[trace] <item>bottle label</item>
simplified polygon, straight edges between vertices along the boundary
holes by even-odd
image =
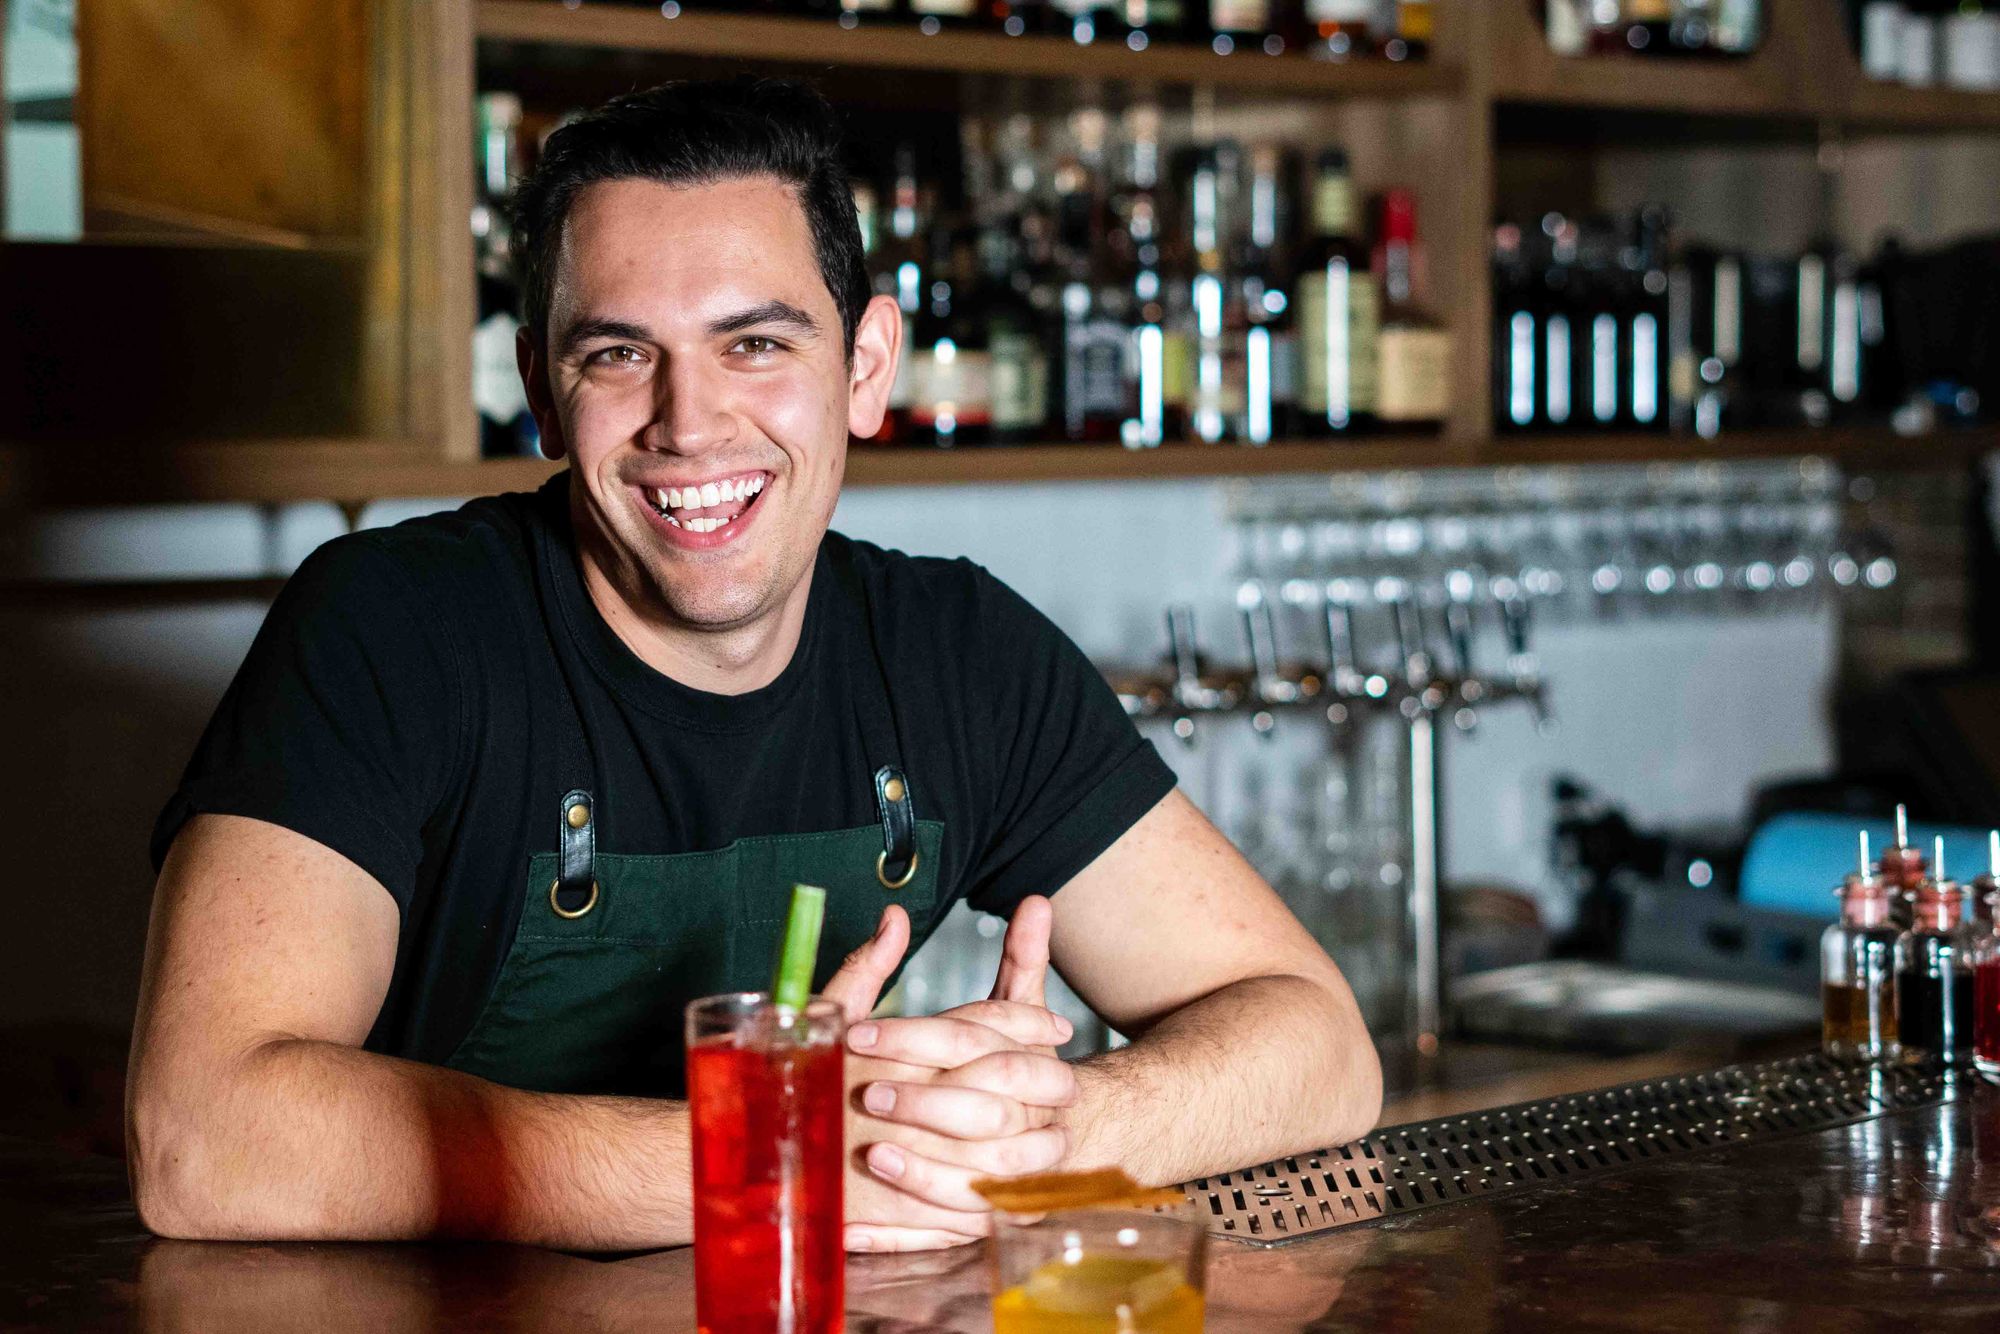
[[[501,425],[510,425],[528,410],[528,402],[517,363],[516,346],[519,323],[507,311],[495,311],[475,327],[472,342],[472,395],[474,404],[482,418]]]
[[[991,420],[995,429],[1012,432],[1034,431],[1045,423],[1047,416],[1047,362],[1045,352],[1039,340],[1023,332],[995,332],[990,336]]]
[[[1442,330],[1400,327],[1382,329],[1379,342],[1380,376],[1378,415],[1385,421],[1410,422],[1442,421],[1448,404],[1448,370],[1450,362],[1450,335]]]
[[[1355,415],[1375,412],[1378,398],[1379,298],[1373,275],[1337,261],[1302,277],[1299,284],[1300,408],[1338,429]]]
[[[1316,231],[1322,236],[1345,236],[1352,232],[1355,217],[1354,192],[1351,178],[1344,174],[1324,173],[1318,177],[1313,200],[1313,217]]]
[[[912,11],[919,15],[931,15],[955,18],[971,17],[976,9],[973,0],[910,0]]]
[[[922,426],[936,426],[941,433],[967,426],[985,426],[992,418],[992,364],[988,351],[959,349],[948,339],[940,340],[925,359],[928,372],[923,393],[911,407],[910,420]]]
[[[1245,33],[1262,34],[1271,28],[1271,13],[1270,0],[1209,0],[1210,23],[1214,30],[1221,33]]]
[[[1289,406],[1297,403],[1299,391],[1298,340],[1289,333],[1279,333],[1273,337],[1271,351],[1271,396],[1274,403]]]
[[[1367,24],[1373,16],[1376,0],[1306,0],[1305,13],[1310,23]]]
[[[841,0],[840,7],[844,13],[886,13],[892,8],[892,0]]]
[[[1069,323],[1065,343],[1065,416],[1074,422],[1089,417],[1122,415],[1126,405],[1126,382],[1127,330],[1115,320],[1086,318]]]

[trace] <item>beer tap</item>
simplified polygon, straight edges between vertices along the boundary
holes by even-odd
[[[1172,724],[1173,733],[1184,742],[1192,743],[1195,731],[1193,713],[1221,711],[1234,707],[1242,697],[1239,691],[1226,683],[1216,682],[1205,674],[1197,643],[1194,608],[1185,604],[1175,604],[1167,610],[1168,645],[1174,674],[1170,693],[1175,715]]]
[[[1486,683],[1478,676],[1473,653],[1474,618],[1472,604],[1468,599],[1453,595],[1447,597],[1443,612],[1459,706],[1452,714],[1453,725],[1463,732],[1471,732],[1478,724],[1477,706],[1487,695]]]
[[[1530,648],[1531,618],[1530,604],[1511,580],[1497,581],[1495,591],[1508,649],[1507,668],[1510,692],[1524,699],[1533,711],[1538,729],[1545,729],[1552,720],[1538,663]]]
[[[1249,580],[1239,588],[1237,601],[1251,662],[1250,695],[1256,706],[1250,720],[1253,731],[1264,737],[1270,736],[1276,726],[1272,706],[1294,703],[1301,697],[1298,685],[1281,674],[1277,650],[1275,617],[1269,600],[1260,584]]]

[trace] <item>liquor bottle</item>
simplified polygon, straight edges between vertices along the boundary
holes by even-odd
[[[1303,0],[1305,53],[1315,59],[1343,60],[1372,53],[1376,47],[1378,10],[1373,0]]]
[[[1290,183],[1296,176],[1296,158],[1280,145],[1264,142],[1250,149],[1246,205],[1247,225],[1232,267],[1240,305],[1248,325],[1245,337],[1245,403],[1239,438],[1258,445],[1294,434],[1297,429],[1297,347],[1293,327],[1293,301],[1287,277],[1291,269],[1286,245],[1296,228]]]
[[[902,319],[902,352],[890,392],[888,409],[881,429],[873,439],[877,443],[901,442],[913,434],[911,411],[921,390],[921,368],[916,354],[915,323],[924,306],[927,285],[921,235],[924,218],[913,145],[899,144],[894,153],[895,171],[886,229],[881,236],[873,279],[875,293],[895,297]]]
[[[1435,33],[1435,10],[1432,0],[1386,0],[1390,7],[1386,31],[1390,34],[1381,44],[1382,55],[1392,62],[1426,58]]]
[[[1136,397],[1129,362],[1128,296],[1109,269],[1098,184],[1104,177],[1104,126],[1102,112],[1088,111],[1072,118],[1077,153],[1059,164],[1054,181],[1057,200],[1056,264],[1061,276],[1058,321],[1058,418],[1064,439],[1079,442],[1108,442],[1122,439],[1127,421],[1136,420]]]
[[[1493,417],[1497,430],[1528,430],[1541,424],[1540,354],[1541,316],[1522,229],[1514,223],[1502,223],[1495,227],[1493,248],[1494,328],[1492,337],[1494,406]]]
[[[1589,27],[1584,9],[1589,0],[1544,0],[1544,30],[1547,43],[1552,53],[1561,56],[1576,56],[1584,54],[1589,48]]]
[[[1117,41],[1123,39],[1122,0],[1048,0],[1049,7],[1048,20],[1050,30],[1071,37],[1077,44],[1088,44],[1100,40]]]
[[[992,381],[988,323],[978,308],[981,298],[977,291],[979,274],[973,234],[938,228],[928,252],[934,257],[927,305],[915,325],[918,394],[910,409],[915,443],[942,447],[989,442],[992,422]]]
[[[985,17],[979,0],[906,0],[910,18],[921,32],[933,35],[947,28],[965,28],[981,25]]]
[[[1548,260],[1541,273],[1542,325],[1541,423],[1554,430],[1578,429],[1588,424],[1590,409],[1589,388],[1592,360],[1592,324],[1582,307],[1583,282],[1580,276],[1581,227],[1574,221],[1557,212],[1545,215],[1539,226],[1548,246]]]
[[[1160,110],[1155,104],[1143,102],[1127,109],[1107,246],[1111,268],[1130,293],[1133,332],[1132,357],[1136,412],[1123,431],[1126,444],[1149,448],[1182,435],[1184,401],[1175,395],[1180,368],[1173,359],[1182,354],[1187,344],[1169,324],[1169,311],[1179,308],[1167,286],[1165,206],[1161,188]]]
[[[1672,53],[1671,40],[1673,20],[1673,0],[1623,0],[1623,41],[1631,51],[1649,55],[1666,55]]]
[[[1896,1002],[1896,946],[1900,931],[1889,918],[1890,888],[1871,869],[1866,830],[1860,833],[1860,868],[1835,891],[1841,900],[1840,918],[1822,935],[1823,1048],[1827,1055],[1841,1061],[1890,1062],[1900,1056]]]
[[[1716,0],[1713,34],[1711,44],[1714,49],[1728,56],[1744,56],[1754,51],[1761,42],[1763,21],[1762,12],[1763,0]]]
[[[1715,0],[1674,0],[1668,38],[1668,49],[1679,54],[1706,54],[1716,49],[1715,12]]]
[[[1191,34],[1193,10],[1202,0],[1119,0],[1115,6],[1115,25],[1109,33],[1103,30],[1103,20],[1099,20],[1099,36],[1116,35],[1132,50],[1143,50],[1153,42],[1186,40]]]
[[[1857,43],[1863,72],[1872,79],[1889,82],[1898,80],[1901,70],[1901,42],[1903,29],[1908,17],[1908,10],[1901,0],[1865,0],[1860,9]]]
[[[1189,435],[1208,444],[1231,438],[1244,410],[1248,323],[1242,308],[1240,288],[1234,288],[1226,269],[1225,245],[1233,226],[1235,186],[1240,174],[1240,148],[1225,140],[1196,153],[1187,188],[1189,241],[1193,248],[1195,269],[1190,288],[1191,325],[1187,344],[1191,355]]]
[[[1625,329],[1626,366],[1624,416],[1630,425],[1642,430],[1664,430],[1670,422],[1666,399],[1669,368],[1669,330],[1668,217],[1663,209],[1651,206],[1641,209],[1632,221],[1632,243],[1621,258],[1625,272],[1627,314]]]
[[[1974,1064],[1989,1080],[2000,1079],[2000,830],[1989,831],[1988,847],[1989,857],[1988,871],[1973,881],[1972,893],[1981,913],[1972,954],[1974,977]]]
[[[1956,1065],[1970,1058],[1973,1035],[1972,937],[1964,918],[1964,888],[1944,877],[1942,840],[1937,839],[1932,876],[1915,894],[1913,926],[1898,939],[1897,957],[1899,1041],[1904,1049]]]
[[[1033,442],[1045,436],[1049,411],[1049,373],[1046,323],[1033,301],[1031,274],[1021,233],[997,226],[980,232],[980,243],[984,273],[977,309],[984,322],[989,361],[990,440],[1003,444]]]
[[[1606,222],[1594,220],[1581,227],[1572,302],[1576,333],[1584,351],[1578,361],[1581,373],[1575,385],[1581,422],[1597,429],[1611,429],[1629,422],[1628,391],[1626,286],[1618,260],[1619,242]]]
[[[1220,54],[1229,54],[1236,51],[1281,54],[1284,49],[1284,41],[1274,22],[1275,13],[1273,0],[1206,0],[1207,28],[1211,49]]]
[[[1300,354],[1300,424],[1302,433],[1317,436],[1346,434],[1372,426],[1377,402],[1379,306],[1378,290],[1365,247],[1356,239],[1354,190],[1346,151],[1330,147],[1319,154],[1313,198],[1313,236],[1302,258],[1297,286],[1298,334]]]
[[[539,436],[518,368],[516,346],[520,328],[519,291],[511,270],[507,198],[517,173],[515,159],[522,114],[521,100],[511,93],[493,92],[478,97],[479,158],[471,225],[474,238],[478,309],[472,337],[472,399],[479,416],[481,457],[531,456],[539,452]]]
[[[1392,189],[1383,196],[1379,271],[1382,276],[1382,312],[1379,339],[1378,415],[1385,428],[1422,428],[1440,426],[1448,412],[1450,347],[1450,333],[1418,306],[1414,295],[1418,230],[1414,196],[1408,190]]]

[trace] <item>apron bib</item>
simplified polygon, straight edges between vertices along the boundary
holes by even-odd
[[[863,686],[856,704],[870,749],[887,761],[872,775],[877,824],[839,830],[742,838],[719,850],[670,854],[599,852],[605,798],[586,701],[560,652],[555,655],[578,720],[564,760],[574,783],[557,808],[558,850],[531,855],[516,933],[486,1005],[446,1065],[498,1083],[535,1091],[685,1097],[684,1009],[691,1000],[715,994],[769,989],[795,882],[815,884],[828,892],[814,991],[870,936],[888,903],[905,906],[918,944],[937,906],[944,824],[916,818],[910,778],[903,770],[880,641],[875,641],[880,691]],[[865,589],[852,577],[847,584],[868,605]]]

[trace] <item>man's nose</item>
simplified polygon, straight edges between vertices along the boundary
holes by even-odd
[[[701,358],[672,357],[658,383],[658,398],[655,425],[660,447],[683,453],[701,452],[734,438],[736,417],[731,403],[728,377]]]

